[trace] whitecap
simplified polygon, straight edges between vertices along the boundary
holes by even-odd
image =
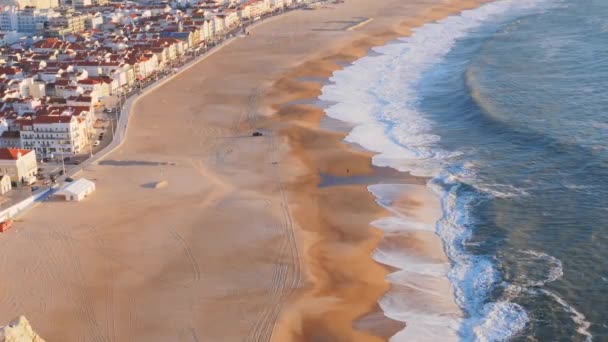
[[[586,339],[584,340],[588,342],[592,341],[593,336],[589,330],[591,323],[586,319],[585,315],[580,312],[575,308],[554,292],[544,289],[539,290],[545,294],[551,297],[567,311],[571,316],[572,321],[574,322],[577,327],[576,331]]]
[[[508,339],[523,329],[529,320],[527,313],[521,306],[515,303],[504,301],[489,303],[484,308],[483,319],[473,327],[474,339],[481,342],[504,341]]]
[[[467,319],[446,318],[427,312],[414,312],[401,302],[406,299],[388,294],[379,302],[388,317],[408,322],[408,327],[393,337],[391,341],[426,340],[432,336],[456,336],[457,331],[461,336],[484,341],[506,339],[523,329],[528,319],[526,312],[517,304],[507,301],[487,303],[489,293],[501,278],[489,256],[474,256],[466,254],[464,246],[470,237],[474,224],[470,216],[470,207],[483,195],[494,197],[526,196],[525,190],[502,184],[480,184],[476,176],[474,162],[466,163],[459,168],[453,168],[454,160],[463,155],[463,151],[448,151],[438,147],[441,137],[433,133],[433,123],[419,110],[418,85],[428,71],[442,61],[455,44],[485,23],[503,18],[505,12],[510,16],[528,13],[550,0],[499,0],[415,29],[410,37],[402,38],[393,43],[373,49],[373,53],[334,73],[329,84],[322,88],[321,100],[331,104],[325,110],[329,117],[353,124],[353,128],[344,140],[376,153],[371,160],[374,165],[391,167],[397,170],[434,178],[428,185],[441,197],[443,216],[434,229],[443,241],[446,253],[453,266],[447,273],[458,305],[467,313]],[[445,274],[444,265],[429,265],[421,261],[410,263],[412,256],[377,249],[373,257],[380,262],[398,267],[407,272],[436,276]],[[413,222],[399,212],[391,209],[394,217],[373,222],[375,226],[389,233],[398,233],[404,230],[428,230],[430,225]],[[464,182],[480,190],[477,195],[461,191]],[[379,196],[378,203],[389,208],[393,199]]]
[[[543,286],[547,283],[555,281],[563,276],[563,266],[561,260],[558,259],[548,254],[532,250],[522,251],[524,257],[518,261],[523,264],[528,264],[529,267],[533,267],[538,270],[545,272],[543,279],[533,279],[532,275],[526,273],[519,275],[523,278],[525,286],[537,286],[535,287]]]

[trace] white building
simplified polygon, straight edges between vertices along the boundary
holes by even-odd
[[[59,0],[14,0],[8,1],[6,0],[1,2],[3,4],[8,4],[16,6],[22,9],[29,7],[34,7],[40,9],[46,9],[59,7]]]
[[[0,29],[4,31],[14,31],[28,33],[34,33],[38,30],[44,29],[44,25],[50,21],[52,17],[53,19],[61,15],[55,12],[51,9],[47,9],[27,8],[23,10],[20,10],[16,7],[6,7],[4,10],[0,12]]]
[[[98,29],[102,26],[104,21],[102,16],[101,13],[95,13],[95,14],[88,17],[85,23],[88,29]]]
[[[4,102],[5,106],[10,105],[15,112],[17,112],[20,116],[26,113],[30,113],[34,112],[37,107],[41,105],[41,99],[23,98],[12,98],[10,99],[5,99]]]
[[[0,151],[0,175],[8,175],[13,182],[25,182],[26,184],[30,184],[36,180],[37,168],[38,168],[36,158],[34,151],[24,149],[2,148]]]
[[[44,82],[36,81],[31,77],[27,77],[29,78],[25,78],[19,82],[19,90],[21,97],[26,98],[30,97],[33,98],[38,99],[42,98],[46,96],[46,88]]]
[[[0,46],[4,46],[11,45],[19,41],[21,37],[25,35],[24,33],[20,33],[16,31],[8,31],[4,32],[0,32]]]
[[[71,155],[75,155],[83,151],[88,141],[86,123],[86,118],[81,118],[74,115],[41,115],[32,120],[31,125],[22,125],[21,138],[23,148],[35,150],[39,158],[44,157]]]
[[[75,181],[65,184],[60,190],[55,193],[55,196],[63,197],[67,201],[80,201],[82,200],[95,191],[95,183],[86,179],[82,178]]]
[[[73,7],[77,8],[89,6],[92,6],[93,4],[92,0],[72,0],[72,3]]]
[[[0,135],[1,137],[3,133],[9,130],[9,126],[7,121],[6,118],[0,118]]]
[[[11,181],[10,176],[6,175],[2,175],[1,177],[0,175],[0,195],[3,195],[10,191],[12,189],[12,185]]]

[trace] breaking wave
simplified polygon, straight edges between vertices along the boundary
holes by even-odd
[[[419,109],[418,86],[426,73],[443,60],[457,42],[489,22],[505,20],[541,9],[547,0],[525,1],[501,0],[416,28],[411,36],[381,47],[374,48],[372,53],[333,75],[330,79],[331,83],[323,87],[320,100],[330,104],[325,111],[329,117],[350,123],[354,126],[345,139],[375,153],[372,161],[374,165],[391,167],[400,171],[431,178],[428,185],[440,198],[443,214],[435,227],[414,221],[390,208],[390,187],[371,186],[370,190],[394,216],[375,222],[375,226],[388,233],[394,233],[404,230],[434,230],[441,238],[452,266],[426,263],[404,252],[377,250],[374,254],[375,260],[402,270],[389,276],[389,281],[397,285],[404,285],[403,279],[408,279],[407,286],[414,286],[406,275],[412,273],[428,277],[449,277],[456,302],[465,313],[464,317],[445,317],[429,312],[413,312],[402,293],[389,293],[379,302],[387,316],[408,322],[408,328],[393,337],[393,341],[440,336],[450,336],[467,340],[494,341],[507,339],[522,330],[528,322],[528,314],[521,306],[507,299],[491,302],[488,295],[501,281],[501,277],[490,257],[466,253],[465,246],[476,224],[470,214],[472,206],[485,198],[505,198],[528,195],[526,190],[503,184],[487,184],[480,181],[474,163],[461,161],[462,151],[448,151],[438,146],[442,138],[433,132],[434,122]],[[561,275],[561,262],[552,260],[556,267],[544,282],[552,281]]]

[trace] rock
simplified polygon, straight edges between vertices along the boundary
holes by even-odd
[[[0,328],[0,342],[45,342],[42,338],[35,333],[27,319],[23,316],[21,316],[16,319],[12,321],[7,325]]]

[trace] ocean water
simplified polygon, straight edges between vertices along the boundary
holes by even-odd
[[[499,0],[416,29],[413,35],[374,49],[372,53],[333,75],[331,83],[324,87],[320,99],[329,103],[326,115],[355,125],[345,140],[377,153],[372,163],[430,178],[428,184],[441,201],[443,215],[432,229],[441,237],[450,265],[439,265],[408,258],[407,253],[389,255],[380,250],[374,255],[382,262],[387,260],[426,277],[447,277],[462,315],[456,316],[429,311],[413,313],[407,302],[388,295],[379,302],[387,315],[408,322],[415,335],[408,335],[407,328],[392,340],[435,340],[442,337],[465,341],[608,341],[608,0]],[[370,186],[379,203],[390,203],[399,187]],[[396,217],[381,221],[381,229],[397,232],[407,219]]]

